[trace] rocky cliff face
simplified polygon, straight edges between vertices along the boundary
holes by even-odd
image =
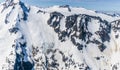
[[[112,17],[108,15],[97,13],[93,11],[84,9],[85,8],[74,8],[67,5],[63,6],[55,6],[47,8],[40,8],[33,6],[29,6],[18,0],[8,0],[6,1],[0,5],[0,58],[0,70],[119,70],[119,62],[120,64],[119,56],[120,52],[119,43],[119,33],[120,29],[119,22],[119,17]]]

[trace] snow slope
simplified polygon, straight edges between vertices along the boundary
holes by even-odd
[[[27,5],[22,2],[18,0],[6,0],[5,2],[0,5],[0,70],[119,70],[120,68],[119,63],[120,65],[120,58],[119,60],[120,54],[119,35],[120,27],[119,22],[120,24],[120,17],[113,17],[93,11],[82,8],[77,8],[71,7],[67,5],[63,6],[55,6],[47,8],[41,8]]]

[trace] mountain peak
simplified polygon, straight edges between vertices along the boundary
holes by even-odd
[[[20,2],[20,0],[6,0],[5,3],[2,3],[7,7],[13,5]]]
[[[4,2],[11,3],[17,3],[21,1],[19,0],[7,0]]]

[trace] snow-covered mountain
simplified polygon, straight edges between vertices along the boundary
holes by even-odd
[[[118,11],[96,11],[96,13],[100,13],[108,15],[114,17],[120,17],[120,12]]]
[[[41,8],[27,5],[22,2],[18,0],[6,0],[5,2],[0,5],[0,70],[120,70],[120,47],[119,43],[120,37],[119,38],[120,32],[120,17],[114,17],[107,15],[99,13],[97,13],[94,11],[88,10],[83,8],[79,8],[71,7],[67,5],[63,6],[55,6],[47,8]]]

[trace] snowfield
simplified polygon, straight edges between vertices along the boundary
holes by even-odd
[[[18,0],[6,0],[5,2],[0,4],[0,70],[120,70],[120,46],[119,41],[120,43],[120,36],[119,38],[120,32],[120,17],[116,16],[113,17],[105,14],[99,13],[94,12],[96,11],[89,10],[82,8],[71,7],[67,5],[63,6],[55,6],[47,8],[41,8],[34,6],[27,5],[22,2]]]

